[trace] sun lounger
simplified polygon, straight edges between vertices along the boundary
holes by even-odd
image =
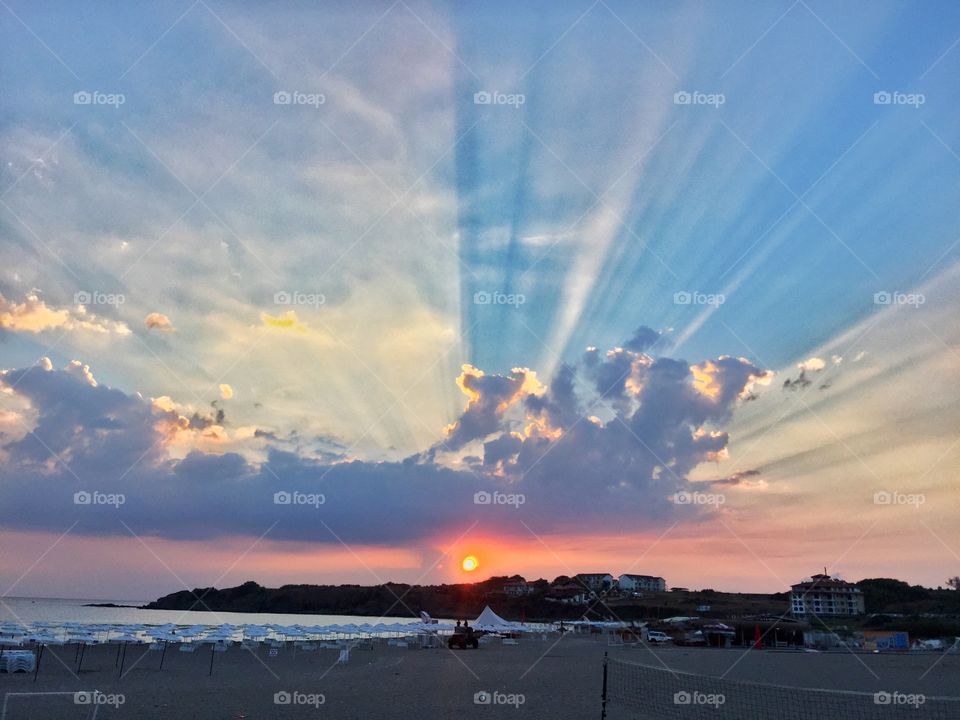
[[[6,650],[0,660],[0,671],[9,673],[22,672],[34,672],[36,665],[36,657],[32,651],[10,650]]]

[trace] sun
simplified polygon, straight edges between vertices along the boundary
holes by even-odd
[[[475,571],[479,564],[477,557],[470,555],[463,558],[462,563],[462,567],[464,571],[470,572]]]

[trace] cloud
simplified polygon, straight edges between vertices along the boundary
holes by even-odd
[[[93,387],[99,386],[89,367],[78,360],[73,360],[65,367],[65,372],[87,384]]]
[[[534,372],[524,368],[514,368],[509,375],[488,374],[466,363],[456,381],[461,390],[469,399],[467,406],[460,418],[446,429],[447,438],[435,447],[450,451],[457,451],[472,441],[485,438],[500,428],[507,410],[524,395],[541,392],[542,388]]]
[[[81,304],[72,307],[56,308],[50,306],[34,291],[27,294],[22,304],[10,301],[0,294],[0,329],[16,332],[40,333],[48,330],[59,329],[70,331],[86,331],[98,333],[111,333],[119,335],[127,335],[131,332],[125,323],[104,318],[91,313]]]
[[[221,399],[231,399],[234,393],[232,387],[228,384],[220,384],[219,387],[220,395]]]
[[[817,357],[812,357],[798,364],[798,367],[803,371],[811,371],[818,372],[823,370],[826,366],[826,361]]]
[[[762,473],[757,469],[751,469],[749,470],[734,472],[725,477],[708,481],[710,485],[715,486],[734,487],[746,489],[760,489],[768,487],[766,481],[762,479],[754,479]]]
[[[797,364],[800,371],[799,375],[795,378],[787,378],[783,384],[783,389],[794,391],[804,389],[813,383],[808,377],[808,373],[818,373],[823,371],[827,365],[826,361],[818,357],[812,357]],[[833,365],[839,365],[842,361],[842,357],[838,355],[833,355],[831,359]],[[819,389],[826,389],[830,387],[830,382],[824,382]]]
[[[144,321],[145,325],[148,329],[155,330],[162,332],[174,332],[177,330],[166,315],[158,312],[151,312],[146,317]]]
[[[267,327],[283,331],[291,331],[303,333],[307,332],[308,327],[298,319],[295,311],[291,310],[276,316],[274,316],[265,312],[261,313],[261,321]]]
[[[330,540],[318,518],[337,525],[337,534],[346,542],[382,543],[433,538],[463,527],[464,520],[481,520],[500,536],[518,532],[516,519],[524,518],[547,530],[568,531],[572,523],[600,521],[611,531],[635,529],[638,523],[656,526],[676,517],[696,518],[702,510],[674,505],[668,498],[677,490],[688,487],[687,474],[697,465],[724,457],[729,438],[716,427],[725,422],[749,387],[767,374],[747,361],[724,356],[695,365],[664,357],[636,366],[636,383],[619,387],[623,402],[604,419],[587,413],[597,393],[577,375],[577,365],[562,366],[548,387],[530,370],[518,367],[506,375],[488,374],[466,364],[456,382],[469,400],[460,418],[447,429],[447,440],[401,462],[376,462],[345,458],[345,453],[301,450],[317,443],[280,439],[276,433],[251,427],[228,430],[222,410],[192,412],[166,396],[148,399],[97,383],[89,367],[76,360],[62,370],[13,369],[0,374],[0,385],[27,403],[33,412],[31,433],[5,440],[0,468],[0,522],[16,527],[52,529],[71,523],[82,512],[78,533],[116,534],[120,518],[137,531],[183,540],[228,535],[282,521],[271,535],[278,540]],[[524,494],[527,502],[509,516],[473,503],[474,492],[499,488]],[[124,494],[123,508],[77,508],[72,497],[77,490]],[[274,504],[275,492],[313,493],[326,499],[318,506]],[[482,444],[482,461],[473,451],[456,458],[455,451]],[[695,370],[710,377],[708,394],[699,387]],[[619,361],[617,352],[597,364]]]

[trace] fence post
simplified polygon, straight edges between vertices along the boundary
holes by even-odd
[[[608,653],[604,653],[603,667],[602,698],[601,720],[606,720],[607,691],[608,679]]]

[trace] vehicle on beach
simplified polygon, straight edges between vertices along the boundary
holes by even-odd
[[[657,645],[672,643],[673,641],[671,636],[661,631],[647,631],[647,642]]]
[[[458,626],[448,640],[448,649],[456,648],[465,649],[469,647],[477,649],[479,645],[479,635],[470,627],[464,627]]]

